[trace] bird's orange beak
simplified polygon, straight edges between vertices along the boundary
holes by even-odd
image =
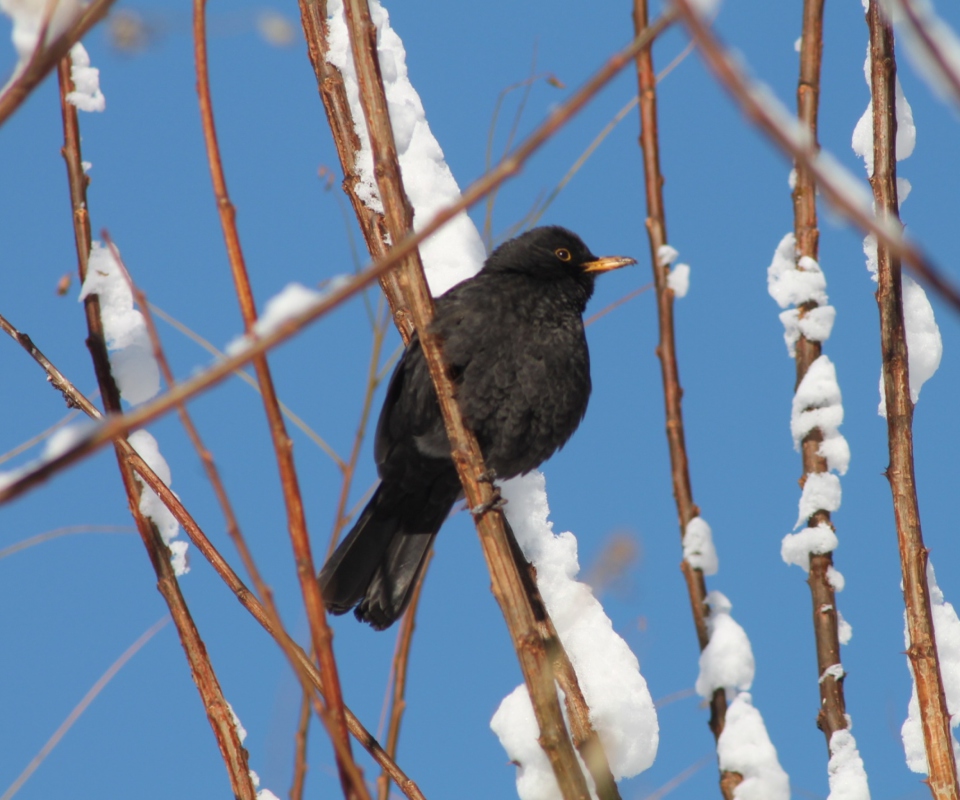
[[[600,273],[609,271],[637,263],[635,259],[630,257],[612,256],[600,258],[594,261],[586,262],[581,265],[585,272],[594,273]]]

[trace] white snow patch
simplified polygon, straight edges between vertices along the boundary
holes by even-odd
[[[733,771],[743,774],[744,780],[734,791],[734,800],[790,800],[789,778],[779,763],[776,750],[770,740],[759,711],[752,704],[750,693],[742,692],[735,697],[727,709],[724,729],[717,743],[720,770]]]
[[[843,617],[838,608],[837,610],[838,630],[838,640],[841,645],[847,645],[851,639],[853,634],[852,627]]]
[[[827,800],[870,800],[868,782],[863,761],[858,751],[855,740],[849,729],[842,729],[834,732],[831,736],[829,745],[830,755],[828,770],[830,793]]]
[[[673,247],[667,244],[658,247],[657,258],[658,266],[663,267],[671,266],[675,262],[679,255],[679,252]]]
[[[536,471],[503,483],[502,494],[508,501],[505,511],[524,555],[536,567],[538,588],[574,667],[590,711],[590,717],[610,761],[611,770],[617,779],[632,776],[650,767],[656,754],[659,735],[655,709],[635,656],[613,627],[588,585],[574,580],[579,570],[575,537],[571,533],[553,534],[543,475]],[[518,792],[523,800],[559,796],[553,773],[537,741],[539,733],[525,686],[521,686],[503,701],[490,723],[511,759],[518,764]]]
[[[188,543],[181,540],[176,540],[180,530],[179,524],[172,513],[153,490],[137,475],[137,479],[142,488],[139,509],[142,514],[154,522],[165,544],[171,549],[171,562],[178,577],[190,571],[187,556]],[[127,440],[165,485],[171,486],[171,472],[168,464],[160,452],[156,439],[146,430],[141,429],[131,433]]]
[[[895,147],[895,157],[898,162],[912,155],[916,142],[916,130],[911,107],[904,94],[898,76],[895,85],[895,109],[897,124]],[[871,98],[864,113],[856,124],[851,142],[852,150],[863,159],[868,176],[872,176],[874,169],[873,136],[873,110]],[[870,66],[870,52],[868,44],[864,67],[864,71],[867,87],[871,87]]]
[[[837,663],[827,667],[819,678],[817,682],[822,684],[828,677],[831,677],[838,681],[844,677],[845,672],[841,664]]]
[[[946,601],[943,593],[937,583],[932,562],[928,560],[926,574],[929,591],[937,653],[950,721],[951,731],[960,724],[960,621],[952,604]],[[913,684],[908,709],[908,716],[901,729],[901,733],[908,768],[916,773],[929,774],[922,732],[917,691],[912,666],[908,656],[907,663]],[[960,747],[955,734],[951,733],[954,755],[960,768]],[[905,617],[904,639],[907,649],[911,645]]]
[[[801,257],[798,263],[795,235],[791,232],[783,237],[777,247],[772,261],[767,270],[768,282],[768,292],[782,309],[790,305],[800,305],[807,302],[815,302],[819,305],[827,305],[828,299],[825,291],[826,280],[817,262],[810,257]]]
[[[808,527],[794,534],[788,534],[782,539],[781,552],[782,561],[801,567],[805,572],[809,571],[811,555],[831,552],[837,548],[839,543],[834,531],[829,524],[823,522],[813,528]]]
[[[79,300],[83,301],[89,295],[99,296],[100,313],[109,354],[112,373],[123,399],[134,406],[155,396],[160,391],[160,374],[143,316],[134,307],[132,290],[119,262],[115,259],[111,249],[94,240],[90,254],[86,278],[81,289]]]
[[[715,575],[718,570],[718,558],[712,538],[712,530],[705,520],[698,516],[688,522],[685,529],[683,539],[683,547],[684,559],[693,567],[702,571],[704,575]]]
[[[725,689],[730,697],[735,690],[748,690],[752,684],[755,672],[755,663],[750,642],[744,630],[729,614],[733,604],[720,592],[715,590],[708,593],[706,601],[710,608],[710,614],[707,620],[709,640],[699,659],[699,674],[694,688],[701,697],[708,698],[719,688]]]
[[[408,78],[403,42],[390,26],[388,13],[377,0],[370,0],[371,18],[377,29],[378,53],[405,191],[414,209],[413,227],[420,230],[444,207],[461,198],[459,188],[430,129],[421,100]],[[466,212],[462,212],[419,246],[431,292],[436,296],[479,271],[485,258],[482,239]],[[367,207],[382,214],[382,207],[373,170],[373,162],[341,0],[328,2],[329,44],[328,61],[342,72],[357,135],[361,145],[356,157],[360,180],[358,194]]]
[[[829,584],[831,585],[835,592],[841,592],[845,587],[845,577],[836,568],[831,565],[827,570],[826,577]]]
[[[794,528],[798,527],[818,510],[824,510],[830,512],[836,511],[840,507],[842,491],[839,479],[835,474],[829,473],[807,473],[799,505],[798,518]]]
[[[92,67],[89,55],[83,45],[78,42],[71,48],[70,53],[72,63],[71,76],[75,89],[67,94],[66,100],[82,111],[91,112],[101,112],[105,110],[106,103],[99,84],[99,69]]]
[[[680,298],[685,297],[689,290],[690,274],[690,266],[685,263],[679,263],[667,274],[667,286],[672,289],[675,297]]]
[[[844,413],[841,394],[836,376],[835,367],[826,355],[821,355],[811,364],[796,390],[792,403],[791,428],[795,449],[799,450],[803,438],[815,428],[819,428],[824,436],[818,451],[827,461],[828,468],[844,475],[849,467],[850,455],[849,445],[838,429],[843,421]]]

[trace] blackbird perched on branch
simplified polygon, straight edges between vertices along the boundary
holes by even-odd
[[[501,480],[532,471],[566,443],[584,417],[591,389],[589,356],[582,318],[598,274],[637,262],[629,257],[596,258],[578,236],[561,227],[540,227],[507,242],[495,250],[478,273],[437,298],[432,329],[439,337],[464,420],[476,435],[487,467]],[[406,608],[429,547],[462,492],[436,394],[418,338],[414,335],[392,375],[376,431],[374,453],[381,482],[354,526],[322,569],[319,578],[327,608],[336,615],[355,607],[355,617],[381,630],[391,625]]]

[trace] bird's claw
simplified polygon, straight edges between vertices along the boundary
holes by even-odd
[[[479,518],[489,511],[502,509],[508,501],[502,497],[498,487],[493,486],[494,495],[491,499],[470,509],[471,513],[475,518]]]
[[[481,483],[488,483],[493,485],[497,477],[496,469],[488,468],[478,476],[477,480]]]

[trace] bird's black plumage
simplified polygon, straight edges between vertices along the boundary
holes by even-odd
[[[558,226],[534,229],[496,248],[477,275],[457,285],[437,299],[432,331],[439,336],[465,422],[476,433],[486,464],[501,480],[532,471],[566,443],[584,417],[591,389],[589,357],[582,319],[598,273],[634,262],[627,258],[596,258],[578,236]],[[359,519],[321,571],[319,578],[328,610],[342,614],[354,607],[357,618],[379,629],[388,627],[402,614],[434,537],[462,493],[436,395],[417,336],[413,337],[392,375],[376,432],[374,454],[381,482]]]

